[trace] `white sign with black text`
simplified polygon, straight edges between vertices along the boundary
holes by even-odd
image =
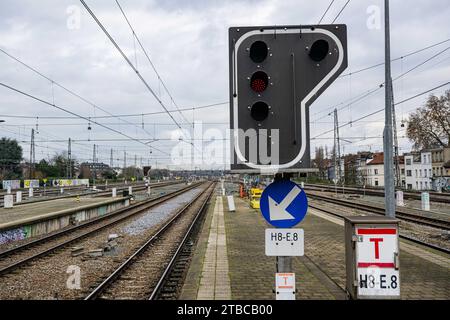
[[[361,227],[356,227],[356,234],[357,239],[356,246],[356,259],[358,292],[358,296],[362,296],[379,297],[383,296],[396,297],[400,296],[400,290],[398,244],[398,230],[394,227],[375,228]]]
[[[266,229],[265,234],[265,254],[268,256],[304,256],[304,229],[298,229],[288,228],[284,229],[278,228],[272,228],[270,229]]]

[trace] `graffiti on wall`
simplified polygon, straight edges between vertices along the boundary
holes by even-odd
[[[39,188],[39,180],[24,180],[24,188]]]
[[[19,189],[20,187],[20,180],[4,180],[3,179],[2,184],[3,189],[7,189],[9,186],[12,190],[15,189]]]
[[[450,177],[439,177],[433,180],[433,189],[437,191],[440,189],[440,190],[445,191],[450,191]]]
[[[0,232],[0,245],[15,241],[22,240],[26,238],[27,238],[27,232],[25,228],[18,228],[16,229],[8,230]]]
[[[89,186],[89,179],[57,179],[52,181],[53,186],[67,187],[70,186],[77,186],[84,185]]]

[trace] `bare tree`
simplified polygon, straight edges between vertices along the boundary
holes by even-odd
[[[413,113],[410,116],[407,127],[407,137],[414,142],[414,147],[417,151],[423,148],[442,147],[449,146],[450,136],[450,90],[447,90],[444,95],[439,97],[432,95],[429,97],[424,107],[420,107]]]
[[[320,147],[316,147],[315,150],[315,159],[312,161],[319,170],[319,178],[322,179],[326,178],[327,162],[327,160],[325,156],[325,152],[323,147],[322,146]]]

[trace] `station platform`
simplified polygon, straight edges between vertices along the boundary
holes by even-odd
[[[56,199],[49,201],[24,204],[10,208],[0,208],[0,244],[3,244],[42,235],[58,230],[74,223],[90,219],[110,212],[113,210],[129,205],[130,201],[128,197],[118,197],[114,198],[108,197],[82,197],[78,198],[66,198]]]
[[[46,216],[58,215],[62,211],[69,209],[78,209],[86,206],[99,205],[105,203],[117,201],[122,198],[100,197],[96,198],[92,197],[81,197],[77,200],[76,198],[68,198],[54,199],[49,201],[24,204],[10,208],[0,208],[0,230],[11,224],[20,224],[21,222],[36,219],[45,215]]]
[[[275,257],[265,256],[264,239],[265,228],[270,227],[263,218],[258,210],[251,209],[248,200],[235,197],[236,212],[228,212],[226,197],[217,196],[211,205],[203,226],[180,299],[231,299],[235,300],[248,299],[274,300],[276,262]],[[329,216],[310,208],[305,218],[297,227],[304,229],[305,239],[305,256],[293,258],[293,271],[296,275],[297,300],[312,299],[343,300],[348,298],[345,289],[345,257],[343,220]],[[401,299],[450,299],[450,257],[443,253],[409,242],[400,240],[400,259]],[[220,220],[222,216],[224,222],[222,231]],[[228,289],[230,294],[226,295]]]

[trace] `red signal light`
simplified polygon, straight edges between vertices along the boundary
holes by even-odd
[[[266,73],[262,71],[256,71],[252,76],[250,80],[250,85],[253,91],[257,92],[258,93],[262,92],[266,90],[268,85],[268,77]]]

